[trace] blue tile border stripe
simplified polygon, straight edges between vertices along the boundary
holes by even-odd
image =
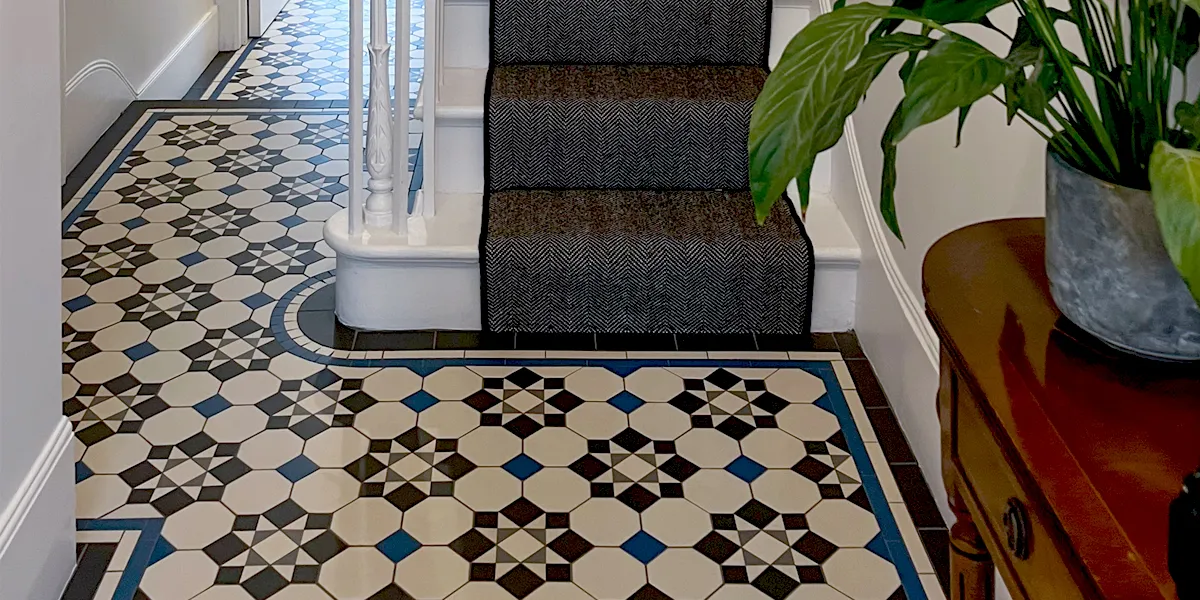
[[[146,570],[154,558],[154,551],[161,538],[161,533],[165,518],[135,518],[133,519],[80,519],[76,521],[76,530],[81,531],[141,531],[140,536],[126,564],[111,600],[132,600],[141,582]]]

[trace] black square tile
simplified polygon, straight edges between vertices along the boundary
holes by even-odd
[[[493,548],[495,544],[485,536],[475,529],[470,529],[450,544],[450,548],[469,562],[473,562]]]
[[[881,387],[869,362],[865,360],[847,360],[846,365],[855,384],[856,390],[864,406],[869,408],[890,406],[885,394]]]
[[[871,408],[866,410],[868,418],[875,430],[876,436],[889,463],[915,463],[916,459],[911,450],[902,429],[891,410],[887,408]]]
[[[672,600],[671,598],[650,584],[647,584],[634,593],[628,600]]]
[[[831,556],[838,550],[837,546],[820,536],[812,532],[808,532],[801,536],[792,546],[793,549],[817,563],[821,564]]]
[[[673,351],[678,350],[674,334],[606,333],[596,334],[597,350],[604,351]]]
[[[936,572],[943,590],[949,598],[949,568],[950,556],[948,531],[944,529],[920,529],[918,532],[931,562]]]
[[[274,507],[266,511],[263,516],[274,525],[281,528],[289,524],[306,515],[306,513],[302,507],[289,498],[280,503]]]
[[[242,583],[242,587],[252,596],[257,600],[265,600],[279,591],[288,585],[288,580],[284,578],[272,567],[267,567]]]
[[[834,333],[839,350],[845,359],[865,359],[866,357],[862,350],[855,332]]]
[[[506,507],[500,512],[507,518],[518,525],[523,527],[545,514],[543,510],[525,498],[519,498]]]
[[[314,538],[303,544],[302,549],[314,559],[320,563],[326,562],[347,548],[346,544],[332,532],[327,530],[321,533]]]
[[[438,463],[436,469],[452,479],[457,480],[474,470],[477,466],[457,452]]]
[[[523,565],[517,565],[495,581],[516,598],[521,599],[532,593],[538,588],[546,582],[544,580],[528,568]]]
[[[617,499],[631,508],[640,513],[647,509],[660,499],[659,497],[639,484],[634,484],[616,496]]]
[[[766,527],[779,516],[778,512],[757,500],[750,500],[737,511],[736,515],[746,521],[761,529]]]
[[[788,334],[755,334],[759,350],[768,351],[819,351],[838,352],[839,348],[833,334],[823,333],[815,333],[806,335]]]
[[[441,350],[515,350],[515,334],[511,333],[468,331],[437,331],[435,339],[435,348]]]
[[[495,576],[496,568],[495,564],[485,563],[472,563],[470,566],[470,574],[469,576],[471,581],[495,581]]]
[[[515,350],[532,350],[591,351],[596,349],[596,338],[594,334],[574,333],[534,333],[518,332],[515,337]]]
[[[548,547],[564,559],[573,563],[592,550],[594,546],[584,538],[572,531],[568,530],[549,543]]]
[[[632,453],[637,451],[649,444],[651,440],[646,436],[631,428],[627,428],[612,438],[612,442]]]
[[[891,465],[893,475],[899,488],[915,524],[919,528],[946,528],[946,524],[943,520],[918,464],[910,465]]]
[[[774,567],[769,567],[751,582],[754,587],[775,600],[782,600],[790,595],[801,584]]]
[[[719,533],[711,532],[693,546],[696,551],[704,555],[718,564],[722,563],[729,559],[733,554],[739,550],[738,545]]]
[[[326,311],[302,311],[297,314],[297,323],[302,332],[310,339],[326,347],[343,350],[352,350],[357,332],[354,330],[338,322],[332,310]]]
[[[364,332],[360,331],[357,335],[354,342],[354,349],[363,351],[378,350],[390,350],[394,351],[413,350],[430,350],[434,348],[435,333],[430,331],[392,332]]]
[[[754,430],[754,426],[747,423],[738,418],[732,417],[728,417],[715,428],[734,440],[740,440],[746,437]]]
[[[754,335],[750,334],[677,334],[676,339],[678,350],[683,351],[751,351],[758,350]]]

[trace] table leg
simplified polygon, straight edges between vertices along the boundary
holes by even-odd
[[[950,531],[950,558],[951,600],[992,600],[994,595],[994,567],[980,534],[955,485],[950,494],[950,500],[956,519]]]

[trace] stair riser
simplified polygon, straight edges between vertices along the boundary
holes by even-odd
[[[650,2],[643,0],[492,0],[494,54],[497,64],[550,63],[591,64],[677,64],[762,65],[766,59],[769,0],[654,0]]]
[[[444,5],[445,22],[454,24],[442,30],[441,57],[443,68],[476,68],[485,69],[489,66],[488,45],[490,20],[488,3],[470,0],[449,0]],[[810,10],[806,2],[794,0],[776,0],[772,16],[770,48],[771,65],[775,62],[791,37],[810,21]]]
[[[695,102],[643,100],[628,102],[606,101],[503,101],[493,98],[489,146],[492,152],[489,176],[492,189],[536,188],[541,189],[584,188],[635,189],[743,189],[748,186],[746,140],[752,104],[715,102],[699,105]]]

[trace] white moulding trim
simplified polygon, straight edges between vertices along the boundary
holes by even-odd
[[[66,417],[62,417],[10,501],[8,505],[0,515],[0,557],[7,552],[20,527],[27,517],[53,472],[65,453],[70,450],[73,438],[71,422]]]
[[[91,61],[70,78],[64,87],[64,94],[69,94],[89,76],[102,71],[108,71],[114,74],[125,86],[134,98],[139,98],[165,73],[184,50],[193,43],[196,37],[202,34],[209,23],[217,14],[217,8],[215,4],[180,41],[140,86],[134,86],[118,65],[107,59],[102,58]]]

